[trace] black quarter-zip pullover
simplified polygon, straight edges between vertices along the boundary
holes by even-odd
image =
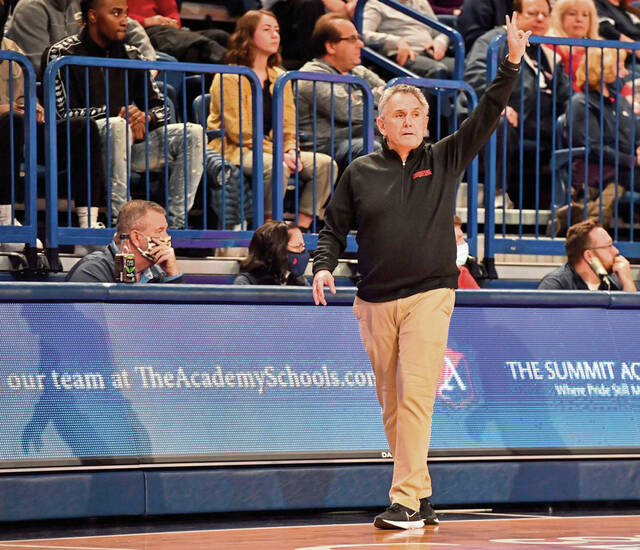
[[[405,162],[384,144],[383,150],[355,159],[344,173],[326,210],[324,227],[320,234],[313,265],[314,273],[322,269],[333,270],[346,246],[346,237],[351,229],[357,230],[358,264],[362,278],[358,286],[358,297],[369,302],[384,302],[439,288],[456,288],[458,275],[453,221],[456,184],[458,178],[481,149],[497,126],[502,111],[506,106],[520,67],[505,60],[477,107],[457,131],[434,144],[424,143],[412,151]]]

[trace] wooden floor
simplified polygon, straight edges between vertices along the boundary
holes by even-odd
[[[640,515],[626,515],[619,516],[557,517],[552,516],[534,517],[490,518],[467,520],[444,520],[439,526],[407,531],[384,531],[375,529],[371,524],[352,524],[181,531],[88,537],[0,541],[0,550],[11,549],[136,550],[336,550],[417,550],[459,548],[467,550],[520,548],[533,550],[555,548],[571,549],[640,550]]]

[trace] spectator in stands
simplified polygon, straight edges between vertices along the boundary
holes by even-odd
[[[228,37],[228,32],[217,29],[211,29],[194,32],[182,26],[178,7],[175,0],[128,0],[128,15],[143,26],[155,48],[170,55],[183,62],[195,62],[222,63],[224,59]]]
[[[436,15],[450,15],[457,16],[461,15],[463,0],[431,0],[430,3]]]
[[[58,120],[67,116],[67,103],[71,116],[84,118],[89,115],[97,123],[103,138],[103,150],[107,151],[107,126],[109,139],[108,145],[111,180],[111,216],[114,223],[122,206],[128,199],[129,168],[139,171],[154,170],[169,162],[169,223],[171,228],[185,228],[186,214],[193,204],[203,170],[203,128],[196,124],[166,124],[168,113],[164,99],[151,75],[145,80],[143,71],[110,68],[108,88],[103,68],[88,68],[89,98],[85,96],[85,67],[70,66],[68,80],[59,73],[56,77],[56,100]],[[115,59],[142,59],[140,52],[134,47],[123,43],[127,21],[127,0],[82,0],[81,5],[84,28],[79,34],[65,38],[47,49],[43,55],[43,66],[60,57],[70,55],[100,57]],[[165,160],[165,139],[168,156]],[[148,111],[142,111],[147,101]]]
[[[282,56],[288,69],[296,69],[311,58],[312,46],[311,37],[316,21],[326,13],[338,13],[351,19],[353,17],[357,0],[262,0],[262,8],[271,11],[277,18],[281,31]]]
[[[524,148],[522,208],[535,208],[537,191],[539,204],[547,206],[551,199],[551,175],[549,170],[553,128],[554,101],[556,116],[564,112],[570,93],[570,83],[559,59],[549,47],[531,43],[527,48],[523,61],[524,97],[524,108],[521,113],[521,84],[516,85],[505,111],[507,125],[507,190],[511,199],[519,206],[519,166],[520,126],[523,126],[523,140],[536,141],[539,132],[540,140],[540,155],[537,163],[535,150]],[[486,81],[486,59],[489,45],[494,38],[504,33],[504,27],[497,27],[478,38],[467,58],[464,78],[474,89],[480,98],[484,92]],[[533,35],[545,36],[549,28],[550,6],[548,0],[514,0],[514,9],[519,15],[517,23],[520,30],[531,31]],[[539,177],[539,188],[536,192],[536,169]],[[540,100],[538,125],[538,91]],[[500,139],[503,133],[501,128],[497,133]],[[500,155],[503,149],[499,146]]]
[[[611,40],[616,40],[626,42],[635,42],[640,41],[640,9],[633,5],[630,0],[594,0],[599,16],[599,28],[600,34],[604,39]]]
[[[454,232],[456,240],[457,253],[456,264],[459,270],[458,283],[458,288],[475,289],[480,288],[477,282],[477,279],[488,277],[486,270],[482,264],[477,261],[477,259],[469,255],[469,246],[464,236],[462,229],[462,219],[456,215],[454,218]]]
[[[565,265],[556,269],[545,276],[538,285],[538,289],[545,290],[592,290],[637,291],[632,275],[629,261],[619,253],[607,231],[596,220],[586,220],[569,227],[565,244],[568,261]]]
[[[0,62],[0,135],[3,145],[0,149],[0,225],[20,225],[12,215],[12,188],[14,194],[13,198],[17,202],[24,200],[24,189],[22,185],[16,185],[20,180],[21,163],[24,159],[25,123],[24,88],[24,76],[19,64],[14,62],[11,67],[8,61]],[[66,145],[67,141],[67,126],[66,121],[58,125],[58,167],[62,170],[71,170],[72,197],[75,202],[75,211],[78,216],[80,227],[88,227],[88,202],[86,178],[88,156],[91,161],[91,189],[92,205],[99,206],[103,204],[104,186],[103,168],[97,127],[92,121],[89,126],[89,132],[91,147],[88,155],[85,141],[86,121],[73,118],[69,120],[70,147],[73,152],[74,161],[71,167],[67,167]],[[44,111],[40,104],[36,103],[37,136],[30,136],[38,141],[39,162],[44,163]],[[24,53],[17,44],[3,35],[5,21],[8,14],[5,10],[4,2],[0,0],[0,49]],[[22,250],[23,244],[14,243],[2,243],[0,250],[6,252],[17,252]],[[93,225],[97,226],[97,209]],[[11,158],[13,154],[13,173],[11,167]],[[38,247],[43,247],[39,240]],[[13,95],[11,97],[11,82]]]
[[[129,234],[131,251],[135,257],[137,283],[181,283],[183,277],[173,249],[171,245],[171,238],[167,232],[166,210],[155,202],[140,200],[131,200],[121,207],[118,217],[116,231],[113,241],[105,248],[92,252],[76,263],[66,276],[65,281],[72,282],[115,282],[115,255],[120,249],[120,235]]]
[[[265,217],[270,219],[272,211],[272,188],[271,179],[273,159],[273,149],[272,114],[271,110],[273,87],[276,80],[283,72],[278,66],[280,62],[279,47],[280,42],[278,22],[270,11],[262,10],[250,10],[237,21],[236,30],[230,39],[227,60],[230,64],[245,65],[253,69],[262,84],[264,139],[262,144],[264,168],[264,201]],[[216,74],[211,87],[211,105],[207,123],[209,129],[220,129],[224,115],[224,146],[220,137],[209,142],[209,147],[220,153],[225,152],[226,159],[240,166],[241,155],[240,140],[242,135],[242,168],[248,176],[252,174],[252,130],[251,87],[246,78],[242,77],[242,97],[238,96],[240,77],[226,74],[222,79],[224,99],[224,114],[222,113],[220,75]],[[295,107],[290,83],[285,87],[284,100],[284,179],[283,186],[285,190],[289,175],[298,171],[305,185],[300,195],[298,225],[304,229],[309,229],[314,215],[320,215],[331,190],[331,158],[325,154],[301,151],[296,149]],[[316,201],[314,206],[314,163],[316,170]],[[337,168],[334,163],[334,181],[337,174]]]
[[[363,17],[363,32],[365,43],[383,43],[383,53],[402,66],[422,77],[437,78],[450,78],[454,69],[455,59],[446,55],[450,38],[431,27],[377,0],[369,0],[365,5]],[[406,6],[436,21],[436,15],[427,0],[399,0]]]
[[[598,30],[598,14],[593,0],[557,0],[551,12],[551,21],[549,36],[579,39],[588,39],[597,40],[601,39]],[[585,53],[585,48],[578,46],[570,46],[557,45],[556,50],[562,61],[566,73],[571,77],[575,90],[579,91],[575,81],[575,74]]]
[[[309,261],[310,256],[305,246],[303,235],[298,226],[291,222],[284,222],[276,220],[268,220],[256,230],[250,242],[248,256],[240,263],[240,273],[234,280],[234,285],[265,285],[310,286],[308,282],[303,275]]]
[[[625,97],[617,93],[615,87],[619,70],[618,62],[623,66],[626,52],[608,48],[603,50],[592,48],[588,57],[584,57],[576,73],[576,83],[582,92],[574,94],[566,111],[567,120],[572,120],[572,138],[574,147],[584,147],[587,143],[586,125],[588,128],[588,142],[589,152],[587,185],[585,190],[585,155],[575,155],[572,168],[572,194],[576,199],[587,194],[587,218],[597,220],[607,229],[614,216],[616,203],[630,186],[632,171],[635,181],[640,181],[640,117],[633,117],[631,106]],[[557,210],[554,225],[554,236],[562,236],[567,229],[569,207],[565,205]],[[583,219],[584,205],[580,203],[571,203],[571,221],[577,221]],[[602,183],[599,177],[602,169]],[[600,67],[604,63],[604,72]],[[616,172],[619,178],[616,184]]]
[[[301,80],[298,85],[299,95],[299,127],[301,132],[315,136],[316,151],[332,155],[337,162],[341,174],[353,158],[360,156],[363,152],[363,107],[362,92],[357,88],[346,85],[334,85]],[[307,72],[350,75],[357,76],[365,80],[372,90],[376,104],[386,83],[380,77],[360,64],[360,53],[364,45],[354,25],[346,16],[332,13],[321,16],[314,29],[312,39],[315,59],[306,63],[300,70]],[[314,128],[314,88],[315,94],[316,118]],[[332,126],[334,143],[331,151],[331,134]],[[314,147],[311,142],[306,148]]]
[[[82,28],[82,20],[79,0],[20,0],[16,5],[7,32],[7,36],[16,42],[26,54],[34,67],[36,74],[43,72],[45,67],[41,67],[42,54],[46,48],[68,36],[79,33]],[[156,53],[147,35],[141,25],[132,19],[128,19],[125,37],[126,43],[138,48],[145,59],[156,60]]]
[[[470,52],[472,47],[477,39],[485,33],[490,31],[496,27],[503,25],[505,16],[511,13],[515,8],[512,0],[464,0],[462,7],[462,11],[457,20],[457,26],[464,39],[465,47],[465,52]]]
[[[315,303],[326,305],[325,285],[335,294],[335,284],[332,272],[346,246],[348,232],[356,229],[358,238],[358,266],[362,275],[353,309],[359,321],[362,339],[374,371],[386,436],[394,461],[394,476],[389,494],[392,505],[374,519],[374,526],[385,529],[420,528],[425,524],[438,524],[438,519],[429,500],[432,490],[427,464],[428,447],[435,394],[444,361],[449,323],[454,306],[457,275],[453,214],[457,181],[494,131],[518,77],[520,63],[530,34],[516,28],[518,14],[514,14],[514,22],[507,21],[509,53],[476,109],[455,133],[433,144],[424,142],[428,124],[428,105],[422,93],[414,86],[400,85],[388,88],[380,99],[378,125],[385,139],[382,150],[359,158],[351,163],[341,178],[327,208],[324,227],[320,233],[314,260],[313,298]]]

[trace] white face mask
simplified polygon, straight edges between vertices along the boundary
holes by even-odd
[[[143,234],[143,235],[147,240],[147,246],[145,250],[143,250],[139,247],[136,247],[139,253],[144,257],[154,262],[155,258],[151,251],[159,245],[155,242],[152,237],[147,236]],[[157,240],[162,244],[171,247],[171,236],[163,239],[155,237],[153,237]]]
[[[469,246],[467,242],[462,243],[464,244],[457,245],[457,250],[456,265],[459,267],[465,264],[468,258],[469,254]]]

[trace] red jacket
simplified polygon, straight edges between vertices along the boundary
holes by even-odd
[[[160,15],[172,18],[177,21],[179,26],[181,26],[181,22],[178,8],[175,0],[128,0],[128,16],[142,24],[147,17],[152,17],[156,15]]]
[[[460,272],[458,279],[458,289],[479,289],[479,286],[469,271],[465,266],[459,266],[458,268]]]

